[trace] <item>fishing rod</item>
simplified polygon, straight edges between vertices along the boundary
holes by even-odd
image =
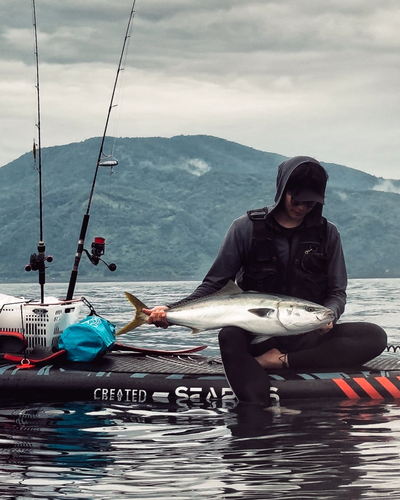
[[[37,121],[36,125],[38,133],[38,142],[34,141],[33,146],[34,168],[38,171],[39,181],[39,241],[37,249],[38,253],[31,254],[30,263],[25,266],[25,271],[38,270],[40,289],[41,287],[41,303],[44,303],[44,293],[46,261],[50,262],[53,260],[51,256],[45,256],[46,249],[43,234],[43,207],[42,182],[41,127],[40,87],[39,68],[39,61],[38,40],[36,14],[36,7],[35,0],[32,0],[33,23],[34,37],[34,53],[36,69],[36,83],[37,105]]]
[[[86,211],[83,218],[77,249],[75,256],[73,268],[71,274],[67,293],[66,300],[72,300],[78,275],[78,269],[82,256],[82,252],[86,253],[92,263],[96,266],[100,260],[113,272],[116,268],[116,264],[107,265],[100,257],[104,254],[105,242],[104,238],[97,237],[92,244],[92,255],[84,248],[84,244],[90,217],[90,209],[92,201],[99,168],[101,166],[106,166],[113,167],[119,163],[114,157],[104,154],[103,150],[112,109],[114,106],[114,100],[120,73],[123,69],[122,64],[130,34],[135,11],[134,11],[136,0],[133,0],[133,2],[124,39],[120,57],[109,106],[101,142],[94,175]]]

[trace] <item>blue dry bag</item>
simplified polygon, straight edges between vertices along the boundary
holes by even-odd
[[[114,344],[115,340],[115,328],[113,324],[98,316],[88,316],[81,321],[66,328],[61,335],[59,340],[58,347],[67,351],[67,359],[71,361],[88,362],[100,357],[110,350]]]

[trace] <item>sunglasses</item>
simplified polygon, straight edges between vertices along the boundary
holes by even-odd
[[[301,206],[303,205],[310,209],[314,207],[315,206],[317,202],[313,201],[308,201],[304,202],[296,201],[294,200],[291,194],[289,194],[290,198],[290,201],[291,205],[296,206]]]

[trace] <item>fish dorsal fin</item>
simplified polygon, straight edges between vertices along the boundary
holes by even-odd
[[[229,280],[227,284],[220,290],[214,293],[213,296],[236,295],[243,294],[243,290],[235,283],[231,280]]]
[[[201,303],[208,299],[212,297],[225,297],[235,295],[239,295],[244,293],[242,289],[232,281],[230,280],[223,288],[215,292],[205,296],[198,298],[184,300],[179,302],[176,306],[172,306],[169,310],[175,310],[186,305],[191,304]]]
[[[249,309],[248,311],[253,314],[260,317],[270,317],[271,315],[275,310],[272,308],[252,308],[254,309]]]

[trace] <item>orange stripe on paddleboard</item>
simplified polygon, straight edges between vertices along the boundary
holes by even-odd
[[[395,398],[400,398],[400,390],[389,380],[385,377],[376,377],[376,379],[391,395]]]
[[[333,380],[337,385],[345,394],[349,399],[359,399],[360,397],[349,385],[345,380],[341,379],[333,379]]]
[[[353,380],[373,399],[384,399],[382,395],[364,378],[354,378]]]

